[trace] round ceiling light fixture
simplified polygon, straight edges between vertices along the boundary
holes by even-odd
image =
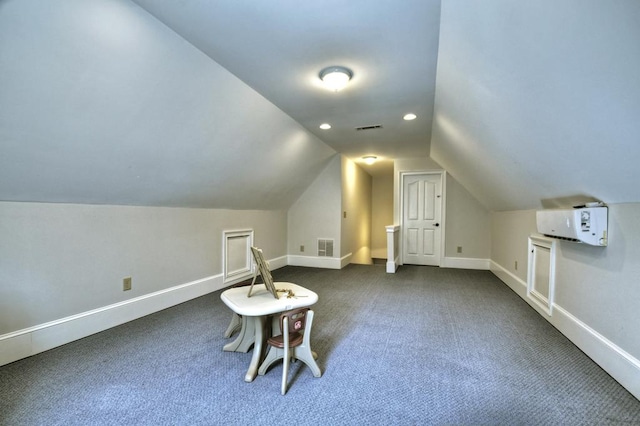
[[[409,114],[404,115],[403,119],[407,121],[410,121],[416,119],[417,117],[416,115],[412,113],[407,113]]]
[[[367,155],[369,156],[363,156],[362,158],[366,164],[371,165],[375,163],[377,159],[377,157],[372,155]]]
[[[331,125],[327,123],[324,123],[320,125],[319,128],[325,130],[331,129]]]
[[[326,88],[332,91],[337,92],[345,88],[348,83],[353,76],[352,71],[345,67],[339,66],[331,66],[322,70],[319,75],[320,78],[323,82]]]

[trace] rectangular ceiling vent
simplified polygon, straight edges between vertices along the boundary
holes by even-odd
[[[368,126],[356,127],[356,131],[373,130],[378,129],[382,129],[382,125],[372,125]]]
[[[333,257],[333,252],[334,240],[332,239],[318,239],[318,256],[321,257]]]

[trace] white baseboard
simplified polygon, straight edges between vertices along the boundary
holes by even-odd
[[[556,303],[554,303],[551,316],[526,296],[527,283],[495,262],[491,260],[491,271],[562,333],[633,395],[640,400],[640,361],[629,354]]]
[[[315,256],[310,256],[288,255],[288,264],[292,266],[299,266],[319,268],[330,269],[341,269],[349,263],[352,254],[350,254],[342,258],[319,257]]]
[[[341,264],[340,270],[351,263],[352,256],[352,253],[348,253],[348,254],[342,257],[341,259],[340,266]]]
[[[490,270],[490,265],[491,261],[488,259],[468,258],[454,257],[444,257],[442,261],[440,266],[446,268],[466,269],[481,270]]]
[[[386,272],[389,273],[395,273],[397,270],[399,266],[399,257],[397,257],[391,261],[387,261],[386,264]]]
[[[222,275],[216,275],[187,283],[129,300],[0,336],[0,366],[56,347],[195,298],[219,290],[232,283],[224,284]],[[629,354],[581,321],[559,305],[554,304],[553,316],[542,315],[636,397],[640,400],[640,361]],[[287,265],[316,267],[332,269],[340,269],[343,262],[351,258],[349,254],[342,259],[301,256],[284,256],[269,261],[273,270]],[[526,283],[506,269],[491,260],[489,269],[524,300],[542,314],[537,306],[526,297]],[[472,269],[482,269],[476,261],[466,265],[476,265]]]
[[[108,329],[176,305],[237,283],[253,276],[244,275],[225,283],[221,274],[190,282],[121,302],[10,333],[0,336],[0,366],[19,360]],[[286,255],[273,259],[269,259],[269,263],[272,270],[287,266],[288,257]]]
[[[42,352],[53,348],[139,318],[223,288],[231,283],[224,284],[222,274],[191,282],[100,308],[78,314],[0,336],[0,365],[7,364]]]
[[[268,262],[270,270],[275,270],[284,267],[288,265],[288,256],[285,255],[277,258],[268,260]]]
[[[490,261],[490,268],[491,272],[507,285],[522,298],[527,301],[526,294],[527,284],[522,280],[511,272],[504,268],[500,265],[493,261]]]

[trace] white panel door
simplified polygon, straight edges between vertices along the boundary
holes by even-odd
[[[403,181],[403,263],[408,264],[440,266],[441,230],[440,226],[441,216],[441,193],[442,183],[440,174],[425,174],[423,175],[405,175]]]

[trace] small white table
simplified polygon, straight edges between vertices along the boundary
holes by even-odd
[[[276,289],[291,289],[296,296],[288,299],[286,293],[278,293],[279,298],[275,299],[272,294],[268,292],[264,284],[254,285],[251,297],[247,297],[249,287],[237,287],[226,290],[221,294],[221,300],[234,312],[242,316],[243,326],[238,338],[233,342],[226,345],[222,350],[245,352],[249,349],[247,347],[253,340],[254,348],[250,365],[245,377],[246,383],[254,380],[257,374],[262,355],[265,338],[266,316],[298,308],[311,306],[317,302],[318,298],[316,293],[298,285],[287,282],[274,282]]]

